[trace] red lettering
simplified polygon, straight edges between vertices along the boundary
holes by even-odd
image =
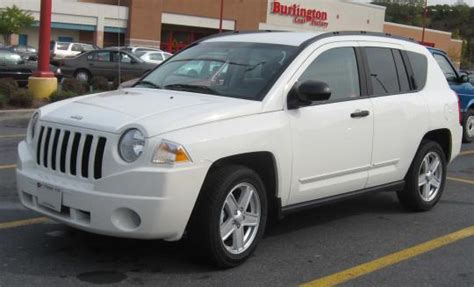
[[[275,1],[274,0],[272,7],[272,13],[280,13],[281,6],[279,2]]]

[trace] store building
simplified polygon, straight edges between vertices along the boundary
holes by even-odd
[[[158,47],[171,52],[177,51],[195,40],[219,32],[221,5],[221,0],[53,0],[52,30],[53,40],[66,41],[76,41],[96,44],[101,47],[122,44],[140,45]],[[343,0],[224,0],[222,29],[227,31],[232,30],[275,30],[298,31],[336,31],[347,30],[385,32],[421,40],[421,28],[384,22],[385,16],[385,7]],[[450,33],[427,29],[425,42],[431,42],[434,46],[445,50],[456,60],[460,59],[462,41],[452,40]],[[39,19],[39,1],[25,0],[1,0],[0,8],[15,5],[25,10],[31,11],[35,19]],[[16,41],[27,44],[37,46],[37,27],[23,30]]]

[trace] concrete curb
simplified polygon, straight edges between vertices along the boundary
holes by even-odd
[[[35,109],[17,109],[15,110],[0,110],[0,120],[8,119],[27,118],[31,117]]]

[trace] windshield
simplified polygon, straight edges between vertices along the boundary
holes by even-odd
[[[178,90],[253,100],[262,100],[266,92],[288,64],[297,48],[293,46],[253,43],[218,42],[202,43],[185,50],[161,65],[140,81],[136,86]]]

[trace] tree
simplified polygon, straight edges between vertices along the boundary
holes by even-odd
[[[0,33],[3,36],[5,44],[9,44],[10,40],[10,36],[13,34],[18,34],[22,28],[31,27],[34,22],[34,18],[29,12],[21,10],[21,9],[14,5],[12,7],[8,7],[0,12]]]

